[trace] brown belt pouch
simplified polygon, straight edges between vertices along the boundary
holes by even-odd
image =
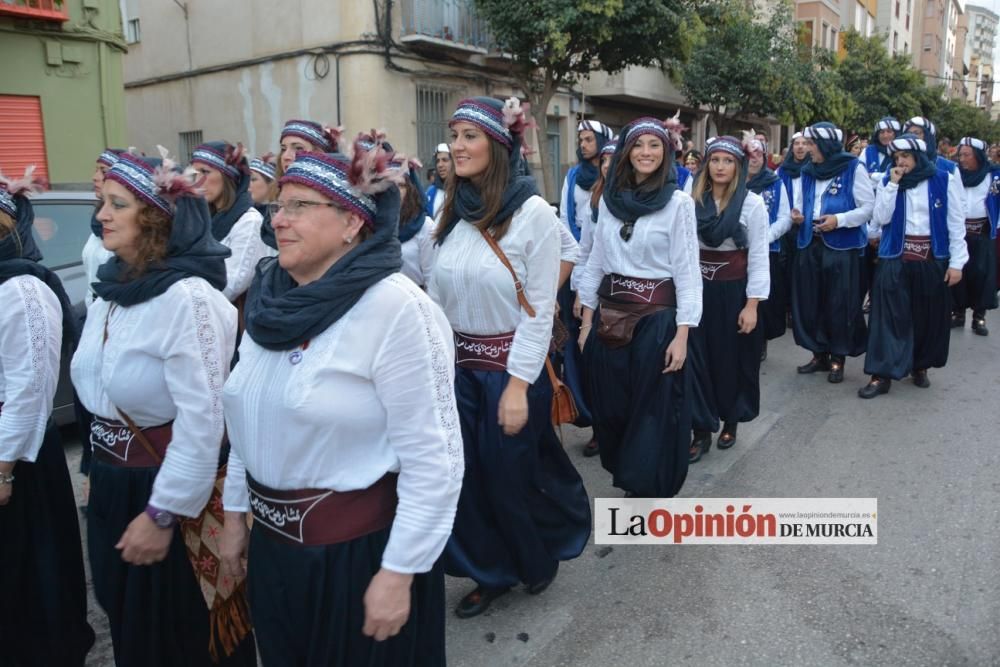
[[[613,274],[605,276],[599,289],[600,320],[597,332],[598,337],[611,349],[617,349],[630,343],[633,337],[635,328],[640,320],[646,316],[676,305],[676,296],[673,281],[669,279],[655,280],[626,277]]]

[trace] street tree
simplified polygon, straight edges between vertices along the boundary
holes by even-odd
[[[670,62],[686,58],[700,26],[699,19],[692,9],[692,0],[474,0],[475,9],[486,21],[498,48],[511,57],[511,72],[531,106],[533,117],[544,123],[548,106],[558,89],[571,84],[594,71],[617,72],[631,66],[668,66]],[[554,182],[546,132],[542,129],[536,133],[545,191],[551,199],[558,196],[559,184]]]

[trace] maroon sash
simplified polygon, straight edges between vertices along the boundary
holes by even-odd
[[[601,298],[620,303],[629,303],[670,307],[676,306],[675,286],[671,278],[661,278],[657,279],[629,277],[618,274],[607,274],[603,279],[599,287],[598,294]]]
[[[902,261],[927,261],[930,257],[931,241],[930,236],[916,236],[906,235],[903,244]]]
[[[172,422],[159,426],[140,429],[161,459],[155,460],[150,453],[135,437],[129,426],[119,421],[95,416],[91,423],[90,442],[96,457],[106,463],[120,467],[138,468],[159,467],[172,437]]]
[[[975,219],[965,219],[966,235],[966,239],[978,239],[982,232],[984,225],[989,223],[989,218],[977,218]]]
[[[703,279],[710,281],[728,281],[741,280],[747,278],[748,256],[748,250],[715,251],[700,249],[700,266]]]
[[[455,332],[454,337],[456,349],[456,366],[475,370],[498,371],[505,371],[507,366],[507,360],[514,336],[514,332],[491,335],[474,335]]]
[[[265,534],[278,541],[301,546],[320,546],[346,542],[390,526],[394,518],[397,501],[396,488],[398,473],[388,473],[368,488],[345,492],[321,489],[275,490],[260,484],[247,475],[251,507],[255,521],[266,529]]]

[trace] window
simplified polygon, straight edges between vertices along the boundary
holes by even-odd
[[[893,54],[895,54],[898,50],[898,34],[895,30],[893,33],[892,46]]]
[[[829,35],[829,25],[824,21],[822,24],[821,45],[823,48],[827,48],[828,41]]]
[[[932,43],[933,37],[931,34],[923,34],[923,51],[931,51],[932,47]]]
[[[81,252],[90,234],[89,226],[80,222],[90,218],[94,212],[95,200],[92,195],[73,193],[74,197],[63,200],[44,199],[33,201],[35,216],[33,235],[44,256],[43,264],[53,270],[81,265]]]
[[[900,8],[901,4],[900,0],[896,0],[895,7],[895,17],[899,19],[900,13]]]
[[[203,134],[201,130],[184,132],[179,133],[179,141],[178,158],[185,164],[190,163],[194,149],[203,142]]]
[[[140,20],[137,18],[127,20],[125,34],[127,44],[134,44],[140,42],[141,40]]]
[[[0,134],[0,155],[3,159],[2,166],[7,176],[18,177],[30,165],[36,165],[35,175],[48,180],[47,158],[41,98],[34,96],[0,95],[0,126],[3,130]]]
[[[547,120],[546,132],[548,140],[548,149],[549,157],[552,173],[552,182],[556,184],[557,192],[552,194],[558,199],[562,181],[561,166],[561,142],[560,119],[556,117],[549,117]]]
[[[450,136],[448,126],[448,121],[456,103],[456,90],[452,88],[420,84],[416,86],[417,100],[416,122],[417,128],[417,153],[422,162],[426,165],[433,165],[436,146],[441,143],[450,143]]]
[[[903,53],[905,54],[909,53],[909,47],[907,42],[904,42]]]

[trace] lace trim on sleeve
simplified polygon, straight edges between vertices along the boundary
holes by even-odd
[[[239,239],[241,247],[236,249],[230,244],[230,249],[234,252],[241,251],[239,261],[236,265],[235,275],[227,277],[228,283],[234,285],[245,285],[240,292],[231,295],[231,299],[235,299],[246,292],[252,279],[253,271],[257,263],[263,256],[264,245],[256,233],[259,224],[253,224],[258,221],[254,215],[245,220],[246,212],[236,225],[249,225],[254,231],[248,235],[243,235]]]
[[[211,396],[211,409],[213,421],[213,427],[221,433],[224,428],[224,420],[222,404],[223,371],[220,358],[218,338],[211,319],[204,286],[200,281],[192,279],[184,279],[191,297],[193,312],[200,354]]]
[[[46,346],[48,342],[48,321],[36,286],[32,280],[22,280],[18,282],[25,310],[26,322],[29,336],[32,372],[31,389],[36,393],[42,392],[45,387],[45,372],[44,363]]]

